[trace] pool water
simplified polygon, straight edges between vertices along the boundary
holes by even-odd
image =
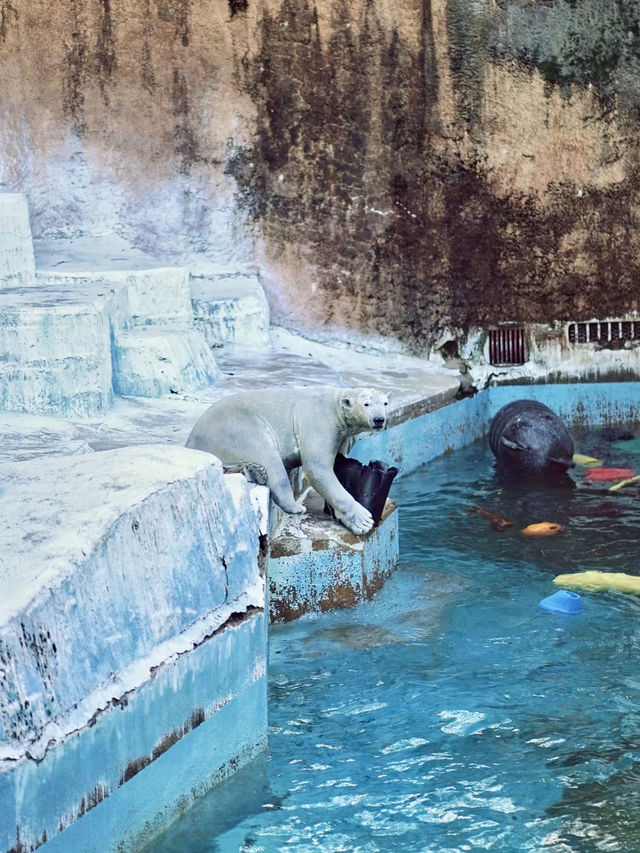
[[[606,592],[581,593],[585,611],[576,617],[541,612],[537,602],[554,592],[553,576],[589,568],[639,574],[640,499],[636,483],[612,494],[606,484],[588,485],[579,467],[561,484],[520,487],[499,482],[487,444],[479,443],[428,464],[393,485],[392,495],[400,507],[400,568],[372,601],[359,606],[270,628],[270,750],[206,796],[153,847],[154,853],[277,853],[338,853],[495,851],[550,851],[555,852],[640,851],[640,597]],[[594,431],[576,437],[579,452],[599,456],[605,465],[640,467],[640,441],[610,441]],[[561,522],[566,530],[548,539],[524,538],[518,529],[537,521]],[[513,521],[515,526],[499,534],[485,518],[468,510],[475,505],[489,509]]]

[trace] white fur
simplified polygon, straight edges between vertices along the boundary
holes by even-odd
[[[333,469],[336,453],[358,434],[385,428],[388,409],[388,395],[371,388],[346,389],[337,387],[293,388],[274,387],[239,393],[223,398],[210,406],[195,424],[185,446],[212,453],[220,459],[227,470],[264,470],[268,487],[276,504],[289,513],[303,513],[305,508],[294,496],[287,472],[300,466],[311,485],[332,507],[337,517],[355,534],[364,534],[374,526],[371,514],[346,491],[335,476]]]

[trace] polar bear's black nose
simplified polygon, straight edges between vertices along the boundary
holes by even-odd
[[[373,425],[374,429],[381,429],[384,427],[385,419],[384,417],[379,416],[375,416],[373,419]]]

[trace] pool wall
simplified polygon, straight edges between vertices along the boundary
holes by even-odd
[[[392,427],[384,432],[361,439],[355,445],[351,455],[363,462],[376,458],[400,467],[400,476],[408,474],[432,459],[465,446],[485,436],[492,418],[501,407],[517,399],[533,399],[545,403],[565,421],[570,429],[581,427],[640,421],[640,382],[613,382],[597,384],[579,383],[566,384],[508,385],[492,387],[467,398]]]
[[[355,535],[319,511],[311,512],[291,530],[285,530],[272,541],[267,567],[269,615],[271,622],[290,621],[310,612],[322,612],[356,604],[372,597],[396,568],[399,560],[398,535],[398,514],[395,504],[388,499],[383,514],[378,525],[365,537]]]

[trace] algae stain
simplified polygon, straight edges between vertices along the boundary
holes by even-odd
[[[201,725],[205,720],[205,712],[203,708],[199,707],[194,710],[188,720],[181,726],[179,726],[163,736],[160,740],[154,747],[150,755],[143,755],[129,762],[121,776],[120,783],[121,785],[128,781],[150,764],[166,752],[175,744],[191,731]]]
[[[9,0],[3,0],[0,3],[0,41],[4,42],[11,25],[17,23],[19,18],[19,14],[17,10]]]
[[[62,99],[63,113],[71,119],[74,132],[81,137],[86,130],[86,121],[84,115],[85,100],[84,87],[87,71],[87,57],[90,52],[86,35],[75,26],[69,39],[64,45],[64,66]]]
[[[232,19],[236,14],[248,11],[248,0],[229,0],[229,8]]]
[[[487,175],[482,150],[464,159],[442,144],[438,122],[438,71],[429,1],[423,6],[421,51],[404,43],[398,33],[377,25],[374,15],[361,26],[347,27],[337,4],[330,39],[321,43],[311,6],[306,0],[283,2],[261,18],[261,47],[253,62],[245,64],[246,85],[257,108],[257,142],[252,149],[236,150],[226,166],[238,185],[238,200],[273,250],[300,246],[317,289],[322,321],[361,332],[392,335],[422,353],[451,324],[463,330],[499,321],[552,322],[590,313],[617,316],[638,304],[632,281],[640,275],[640,259],[631,212],[640,208],[640,183],[634,176],[614,187],[580,192],[569,182],[551,187],[545,205],[525,193],[495,194]],[[451,45],[451,70],[460,117],[475,145],[484,133],[479,106],[486,61],[499,55],[513,56],[518,38],[526,36],[525,26],[499,48],[490,23],[506,27],[502,15],[551,15],[556,5],[575,18],[569,4],[499,4],[491,13],[468,0],[450,0],[447,26]],[[603,81],[605,73],[595,68],[594,75]],[[538,51],[535,62],[543,62],[546,55]]]
[[[190,37],[189,30],[189,10],[190,0],[159,0],[157,8],[159,19],[164,22],[175,24],[175,34],[183,46],[188,46]]]
[[[199,160],[199,148],[195,132],[190,115],[190,107],[188,81],[183,71],[179,67],[174,67],[173,74],[171,97],[173,106],[174,126],[174,150],[180,159],[179,172],[184,175],[189,173],[192,164]]]
[[[116,57],[114,32],[111,8],[111,0],[100,0],[100,19],[98,27],[98,34],[95,53],[95,66],[98,76],[99,83],[104,94],[104,84],[112,75],[116,68]]]

